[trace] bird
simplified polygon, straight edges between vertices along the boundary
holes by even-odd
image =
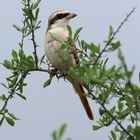
[[[60,40],[65,41],[67,41],[68,35],[69,35],[67,27],[69,24],[70,20],[77,16],[78,15],[74,13],[66,10],[57,10],[51,14],[48,20],[48,26],[45,35],[45,54],[48,60],[51,64],[54,67],[59,71],[62,73],[64,73],[68,72],[70,68],[76,66],[77,64],[77,62],[73,54],[70,55],[69,59],[67,59],[64,63],[64,57],[68,50],[67,48],[62,47],[62,45],[58,40],[54,39],[53,35],[57,36]],[[81,82],[75,78],[67,74],[66,78],[72,85],[76,93],[79,97],[84,108],[88,117],[90,120],[94,120],[94,117],[90,106],[86,96],[84,96],[85,91]],[[72,47],[74,47],[73,45]]]

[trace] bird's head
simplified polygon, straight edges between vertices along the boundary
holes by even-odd
[[[76,16],[78,16],[74,13],[72,13],[68,11],[64,10],[60,10],[53,12],[50,16],[48,22],[48,30],[51,29],[60,27],[65,28],[66,28],[66,27],[69,23],[70,20]]]

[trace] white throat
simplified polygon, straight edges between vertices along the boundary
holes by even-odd
[[[69,21],[65,19],[62,19],[55,22],[55,23],[51,25],[51,29],[58,28],[64,28],[62,29],[67,30],[67,26],[69,23]]]

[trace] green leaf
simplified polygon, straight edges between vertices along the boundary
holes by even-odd
[[[71,58],[70,52],[68,51],[66,51],[64,55],[62,61],[63,59],[63,63],[67,64],[67,63]]]
[[[116,134],[112,131],[111,130],[111,135],[113,139],[113,140],[117,140]]]
[[[136,140],[139,140],[140,136],[140,126],[136,126],[136,128],[134,130],[134,135],[136,136]]]
[[[127,95],[125,97],[127,104],[129,107],[133,107],[133,102],[134,104],[132,97],[131,97]]]
[[[8,115],[13,119],[16,120],[20,120],[20,119],[16,117],[13,113],[9,113],[8,111]]]
[[[49,32],[50,36],[55,40],[61,43],[62,45],[63,42],[60,38],[60,37],[56,35],[51,33],[52,32]]]
[[[57,140],[57,135],[56,131],[53,131],[52,136],[53,140]]]
[[[22,9],[26,16],[27,15],[29,18],[34,19],[34,17],[32,9],[29,8],[31,7],[24,7],[26,8],[22,8]],[[27,20],[26,19],[26,21],[27,21]]]
[[[105,110],[101,108],[99,108],[99,113],[101,117],[105,112]]]
[[[40,27],[41,21],[37,21],[39,22],[37,23],[35,29],[41,28]]]
[[[11,69],[13,66],[11,62],[7,60],[5,60],[3,65],[8,69]]]
[[[6,120],[9,125],[14,126],[15,122],[14,123],[13,119],[10,118],[5,116]]]
[[[13,26],[17,31],[22,32],[22,28],[21,28],[17,25],[14,24]]]
[[[113,43],[109,44],[112,46],[106,50],[109,52],[110,52],[114,51],[120,47],[121,45],[120,41],[115,42],[117,43]]]
[[[114,106],[110,109],[110,113],[113,114],[114,114],[115,110],[116,112],[116,107]]]
[[[64,124],[60,127],[59,134],[59,138],[61,139],[65,132],[67,126],[68,125]]]
[[[124,57],[121,50],[119,48],[118,53],[118,57],[121,62],[124,62]]]
[[[35,13],[35,20],[37,20],[38,19],[39,9],[38,7]]]
[[[14,50],[12,50],[12,57],[15,59],[17,59],[17,55],[18,56],[16,51]]]
[[[41,1],[42,0],[37,0],[33,5],[33,9],[36,9]]]
[[[101,128],[101,126],[95,125],[93,125],[93,130],[97,130]]]
[[[71,26],[67,25],[67,29],[69,34],[69,38],[72,39],[72,30]]]
[[[25,59],[25,55],[23,50],[22,47],[19,51],[19,56],[21,60],[24,59]]]
[[[120,113],[119,116],[120,119],[124,119],[130,114],[130,110],[128,109],[126,109]]]
[[[43,86],[44,88],[50,85],[52,80],[52,78],[49,79],[45,82]]]
[[[98,55],[100,52],[100,45],[97,45],[93,43],[91,43],[90,47],[91,45],[91,50],[94,52],[94,56],[96,52]]]
[[[1,83],[2,86],[6,88],[9,88],[3,83]]]
[[[114,32],[112,26],[110,24],[109,29],[109,38],[108,36],[109,40],[112,36]]]
[[[118,108],[120,112],[121,110],[122,112],[124,105],[121,100],[118,100]]]
[[[8,98],[4,95],[6,94],[2,94],[0,97],[1,100],[4,101]]]
[[[0,121],[0,126],[1,126],[5,118],[4,116],[3,116]]]
[[[11,79],[11,78],[7,80],[11,81],[9,83],[9,88],[12,88],[16,83],[18,79],[17,75],[16,77],[15,77]]]
[[[26,100],[26,98],[23,94],[17,93],[16,93],[18,96],[25,100]]]
[[[74,35],[74,36],[73,40],[76,41],[77,41],[78,37],[79,39],[79,34],[83,28],[81,27],[78,29],[77,29]]]
[[[140,71],[139,73],[139,83],[140,81]]]
[[[45,53],[41,58],[40,60],[39,67],[42,63],[46,63],[44,61],[45,57]]]

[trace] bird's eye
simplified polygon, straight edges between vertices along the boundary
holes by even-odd
[[[69,15],[69,13],[60,13],[62,14],[57,14],[57,19],[61,19]]]
[[[59,13],[61,14],[57,14],[55,17],[51,19],[50,24],[51,25],[54,23],[56,23],[54,22],[65,17],[69,15],[71,13]]]

